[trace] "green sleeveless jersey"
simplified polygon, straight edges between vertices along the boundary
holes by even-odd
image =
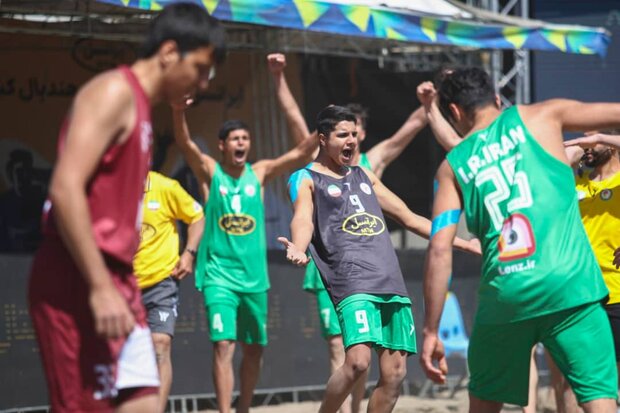
[[[246,293],[263,292],[269,289],[267,266],[267,256],[263,201],[261,195],[261,186],[250,165],[246,164],[244,171],[238,180],[225,173],[218,162],[212,178],[209,197],[205,207],[205,226],[197,257],[195,276],[196,286],[199,290],[207,286],[220,286],[235,291]]]
[[[317,268],[313,261],[311,261],[307,264],[303,284],[303,289],[307,291],[314,291],[325,290],[325,288]],[[361,153],[358,165],[367,169],[372,170],[372,168],[366,153]]]
[[[601,300],[608,292],[581,221],[572,169],[544,150],[527,129],[521,119],[517,107],[511,107],[503,112],[489,127],[473,134],[447,154],[447,159],[454,172],[461,190],[468,229],[481,241],[483,254],[482,273],[479,289],[479,304],[476,321],[487,324],[503,323],[527,319]]]

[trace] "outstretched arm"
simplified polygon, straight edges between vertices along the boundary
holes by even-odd
[[[175,141],[182,152],[186,161],[190,167],[195,176],[198,181],[201,194],[204,200],[208,199],[209,187],[211,182],[212,174],[214,173],[216,161],[208,155],[203,153],[197,145],[191,138],[185,115],[185,103],[172,106],[172,111]]]
[[[277,239],[285,246],[288,260],[297,265],[303,266],[309,262],[306,252],[310,243],[314,229],[312,217],[313,217],[313,203],[312,196],[313,184],[311,178],[302,179],[292,176],[289,182],[289,191],[291,199],[294,203],[294,215],[290,225],[292,242],[283,236]],[[304,172],[304,171],[297,171],[296,175]],[[291,189],[291,185],[297,186]]]
[[[405,228],[410,231],[426,239],[430,239],[432,232],[432,226],[431,221],[424,217],[413,213],[401,199],[387,188],[371,171],[364,169],[364,170],[372,181],[376,196],[383,211],[389,216]],[[456,237],[453,244],[455,248],[468,252],[480,254],[480,250],[477,241],[467,241],[460,238]]]
[[[274,81],[275,89],[279,104],[285,115],[286,120],[296,145],[300,143],[310,135],[309,131],[302,113],[296,101],[291,92],[285,77],[284,70],[286,66],[286,58],[284,54],[276,53],[267,56],[268,66]]]
[[[587,131],[611,129],[620,127],[620,103],[586,103],[578,101],[565,99],[554,99],[542,103],[530,106],[534,109],[544,107],[543,113],[547,114],[551,119],[556,119],[561,125],[562,131],[573,132],[583,132]]]
[[[563,142],[562,132],[583,132],[620,127],[620,104],[612,103],[584,103],[579,101],[564,99],[553,99],[530,105],[518,105],[518,111],[531,135],[540,143],[542,147],[559,160],[565,163],[569,163]]]
[[[275,159],[266,159],[256,162],[252,167],[260,182],[263,184],[276,177],[288,171],[299,169],[313,160],[313,153],[318,146],[318,137],[315,131],[309,138],[305,139],[294,148],[288,152]]]
[[[597,133],[592,135],[581,137],[564,142],[566,149],[578,148],[582,149],[592,148],[598,144],[602,144],[613,148],[620,151],[620,135],[613,135],[603,134]]]
[[[380,177],[388,166],[400,155],[416,136],[427,124],[427,120],[423,108],[419,108],[411,113],[407,120],[394,135],[389,138],[384,140],[371,148],[367,153],[368,158],[375,174]]]
[[[459,136],[442,114],[437,103],[437,94],[434,86],[432,82],[424,82],[417,87],[417,95],[424,108],[426,116],[432,131],[437,141],[443,148],[447,153],[462,141],[461,137]]]
[[[423,331],[424,339],[420,363],[428,378],[437,383],[445,383],[447,371],[447,364],[442,343],[438,336],[439,322],[443,309],[452,267],[452,245],[456,235],[456,225],[447,225],[436,231],[430,241],[426,256],[424,275],[424,293],[425,319]],[[433,221],[440,220],[443,215],[462,208],[461,202],[454,175],[447,162],[445,160],[440,167],[437,174],[438,188],[433,207]]]

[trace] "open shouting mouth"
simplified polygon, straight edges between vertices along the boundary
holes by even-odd
[[[233,157],[236,162],[243,162],[245,161],[246,151],[241,149],[237,149],[239,150],[235,150],[233,154]]]
[[[343,159],[346,163],[350,163],[352,160],[354,152],[354,149],[352,148],[344,148],[341,153]]]

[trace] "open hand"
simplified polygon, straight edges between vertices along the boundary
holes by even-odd
[[[304,251],[299,250],[291,241],[284,237],[279,237],[278,241],[284,245],[286,249],[286,255],[287,259],[294,264],[299,266],[303,266],[307,265],[310,260]]]

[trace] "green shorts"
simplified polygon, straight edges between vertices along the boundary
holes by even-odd
[[[211,341],[215,342],[224,340],[239,341],[249,344],[267,345],[267,321],[268,307],[267,292],[251,293],[241,293],[222,287],[210,286],[203,289]]]
[[[323,289],[313,292],[316,296],[322,336],[327,339],[328,337],[337,336],[342,334],[337,314],[335,308],[327,291]]]
[[[336,310],[342,331],[345,350],[353,345],[363,343],[371,343],[374,347],[385,348],[390,350],[405,351],[411,354],[417,353],[414,322],[409,298],[391,295],[356,294],[346,298],[339,303]]]
[[[468,354],[468,361],[470,372],[469,390],[476,397],[483,400],[502,402],[524,406],[528,404],[529,371],[531,350],[536,343],[542,342],[570,384],[579,402],[583,403],[602,398],[617,398],[617,374],[613,339],[608,318],[600,302],[582,306],[526,320],[498,325],[482,324],[474,324]]]

